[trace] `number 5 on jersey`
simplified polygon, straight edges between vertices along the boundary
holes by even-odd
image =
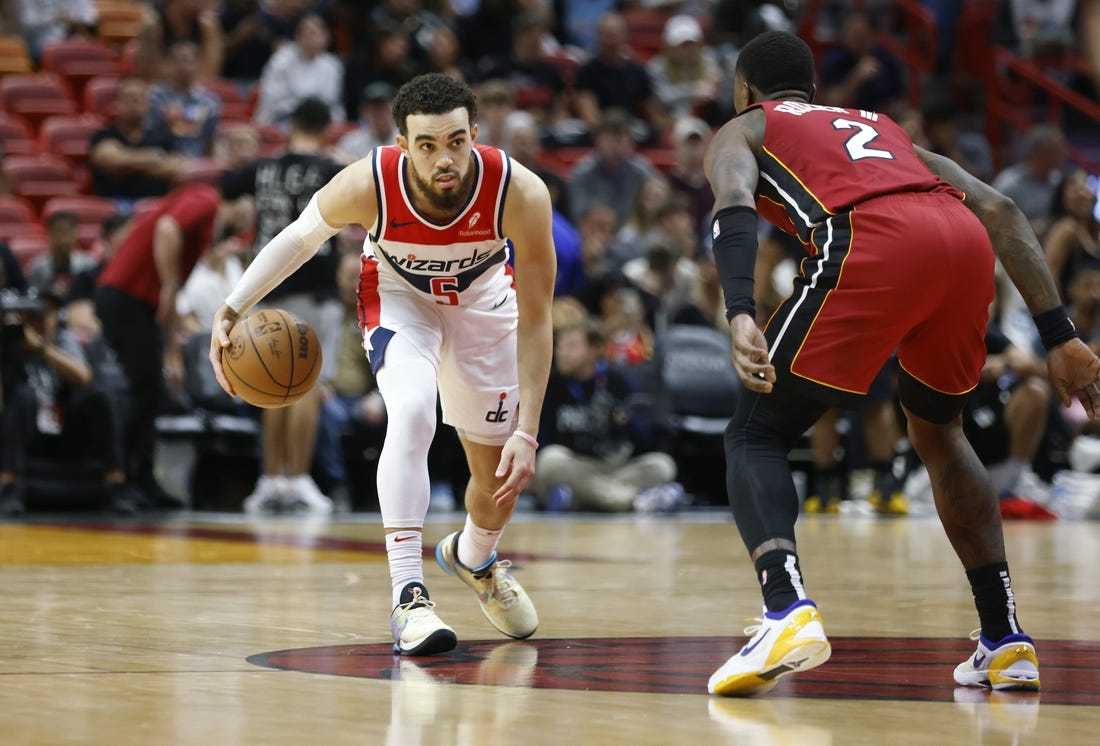
[[[450,305],[457,306],[459,303],[459,295],[457,290],[458,284],[457,278],[453,277],[432,277],[430,283],[431,291],[436,298],[435,303],[443,305]]]

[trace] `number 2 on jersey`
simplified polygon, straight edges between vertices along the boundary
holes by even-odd
[[[443,305],[448,305],[457,306],[459,303],[459,296],[457,291],[458,283],[457,278],[453,277],[432,277],[430,283],[432,293],[436,298],[435,303]]]
[[[869,125],[861,122],[840,118],[832,120],[832,125],[836,130],[853,129],[858,130],[845,141],[844,145],[851,159],[857,161],[868,158],[875,158],[893,160],[894,156],[889,150],[868,147],[879,135],[878,131]]]

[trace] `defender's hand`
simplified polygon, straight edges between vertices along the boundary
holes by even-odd
[[[1080,339],[1072,339],[1055,347],[1048,352],[1047,363],[1049,377],[1055,391],[1064,407],[1070,406],[1073,396],[1079,400],[1091,419],[1096,419],[1100,413],[1100,360]]]
[[[769,362],[767,343],[763,334],[752,317],[746,314],[739,314],[730,321],[730,326],[732,346],[731,361],[741,381],[746,388],[761,393],[769,393],[776,379],[775,369]]]

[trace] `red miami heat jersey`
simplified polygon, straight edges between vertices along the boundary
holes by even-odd
[[[760,177],[757,189],[757,209],[768,221],[808,243],[812,229],[832,215],[846,211],[873,198],[889,194],[931,192],[947,193],[962,200],[963,194],[931,172],[915,152],[909,137],[892,119],[874,112],[814,105],[796,101],[773,101],[755,104],[747,109],[760,108],[766,116],[764,143],[759,157]]]
[[[508,265],[508,245],[501,229],[504,202],[510,178],[510,158],[500,149],[474,144],[471,168],[475,169],[474,188],[468,203],[449,224],[439,225],[429,222],[418,213],[411,202],[405,155],[398,146],[378,147],[373,152],[373,171],[378,197],[378,219],[369,234],[366,261],[376,261],[379,274],[398,278],[424,295],[425,299],[441,305],[470,305],[482,300],[497,302],[511,286],[511,271]]]

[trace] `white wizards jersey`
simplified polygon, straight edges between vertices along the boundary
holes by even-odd
[[[473,192],[465,208],[447,225],[436,225],[423,218],[412,205],[403,152],[398,146],[385,146],[374,149],[372,164],[378,199],[378,216],[366,242],[362,281],[367,285],[378,280],[369,276],[374,273],[399,279],[419,292],[423,298],[440,305],[461,306],[498,302],[512,285],[512,270],[508,264],[509,248],[501,229],[503,207],[511,172],[509,156],[497,148],[474,144],[471,166],[475,171]]]

